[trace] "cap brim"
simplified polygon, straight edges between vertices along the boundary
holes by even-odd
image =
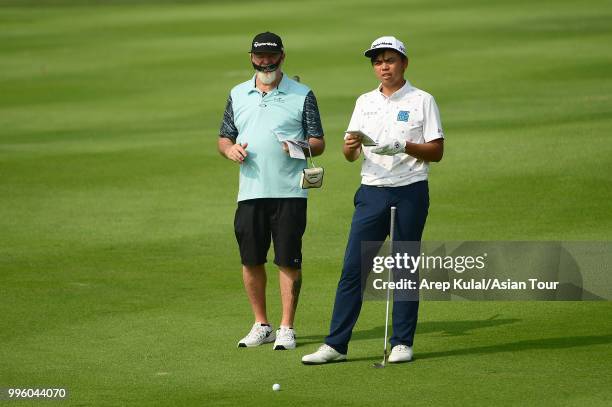
[[[371,58],[377,51],[384,50],[384,48],[378,48],[376,49],[370,49],[365,51],[364,54],[365,57]]]
[[[251,53],[276,53],[280,54],[283,53],[283,50],[273,49],[263,49],[259,48],[256,50],[252,50],[248,52]]]

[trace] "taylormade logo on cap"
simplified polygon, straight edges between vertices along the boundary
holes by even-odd
[[[253,47],[267,46],[271,46],[276,47],[279,45],[277,43],[267,42],[263,43],[255,42],[253,43]]]
[[[384,45],[392,46],[393,44],[390,42],[381,42],[374,44],[370,47],[372,48],[376,48],[380,47]]]
[[[371,57],[378,51],[382,49],[392,49],[400,53],[405,56],[408,56],[404,45],[401,41],[396,38],[392,36],[385,36],[377,39],[372,43],[369,49],[364,52],[365,57]]]

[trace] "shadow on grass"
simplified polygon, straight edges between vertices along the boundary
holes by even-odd
[[[517,352],[538,349],[548,350],[573,348],[612,343],[612,334],[605,335],[573,336],[526,340],[466,348],[423,353],[419,352],[415,355],[415,360],[442,358],[471,355],[490,354],[508,352]],[[468,335],[475,330],[512,324],[520,321],[520,319],[510,318],[498,318],[499,314],[488,319],[482,320],[448,321],[426,321],[418,324],[417,335],[438,332],[447,336],[457,336]],[[354,333],[351,341],[355,341],[371,339],[382,339],[384,335],[384,325],[368,330],[358,331]],[[299,336],[298,341],[298,346],[313,343],[323,343],[325,335],[311,335],[309,336]],[[381,359],[382,354],[356,358],[349,358],[349,362],[366,361],[374,362]],[[511,333],[508,333],[507,337],[511,337]]]
[[[507,352],[515,352],[527,350],[542,349],[562,349],[612,343],[612,333],[607,335],[575,336],[561,337],[519,341],[471,348],[458,349],[436,352],[419,353],[415,359],[428,359],[458,356]]]
[[[474,330],[511,324],[521,321],[520,319],[512,318],[498,318],[500,315],[495,315],[490,318],[485,320],[444,321],[426,321],[418,323],[416,334],[418,335],[438,332],[447,336],[457,336],[468,335]],[[384,337],[384,326],[354,332],[351,341],[355,341],[373,339],[379,339]],[[322,342],[326,335],[312,335],[310,336],[299,336],[301,344],[307,344],[315,342]]]
[[[604,335],[578,336],[547,338],[542,339],[526,340],[468,348],[456,349],[434,352],[417,353],[412,361],[440,358],[444,358],[474,355],[482,355],[507,352],[517,352],[536,349],[547,350],[564,349],[597,345],[603,345],[612,343],[612,334]],[[382,357],[382,351],[381,354],[356,358],[349,358],[347,362],[367,361],[372,362],[380,361]]]

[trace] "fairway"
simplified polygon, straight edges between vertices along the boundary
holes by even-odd
[[[403,40],[411,60],[406,75],[413,85],[433,94],[439,107],[446,138],[444,160],[430,166],[431,205],[423,239],[434,241],[608,241],[612,231],[612,3],[605,1],[389,1],[382,3],[361,0],[257,2],[237,1],[0,1],[0,388],[67,388],[70,396],[56,405],[93,406],[319,405],[323,406],[540,405],[604,406],[612,400],[612,302],[421,302],[412,363],[372,369],[382,356],[385,303],[366,302],[350,343],[348,362],[325,366],[302,366],[300,358],[320,346],[327,332],[353,210],[353,195],[360,182],[359,164],[346,162],[341,153],[342,139],[357,97],[378,85],[363,51],[380,35],[394,35]],[[298,349],[273,353],[271,344],[247,350],[235,346],[254,322],[243,286],[233,224],[238,184],[238,167],[218,154],[216,142],[229,89],[254,75],[247,52],[254,34],[268,30],[281,34],[287,53],[284,73],[301,77],[317,96],[327,143],[326,153],[316,161],[325,168],[324,188],[310,191],[304,248],[303,285],[296,321]],[[275,328],[281,319],[278,274],[269,261],[267,308]],[[9,405],[41,405],[44,401],[0,401]]]

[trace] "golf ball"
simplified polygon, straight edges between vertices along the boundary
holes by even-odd
[[[273,391],[280,391],[281,386],[279,386],[281,385],[277,383],[272,386]]]

